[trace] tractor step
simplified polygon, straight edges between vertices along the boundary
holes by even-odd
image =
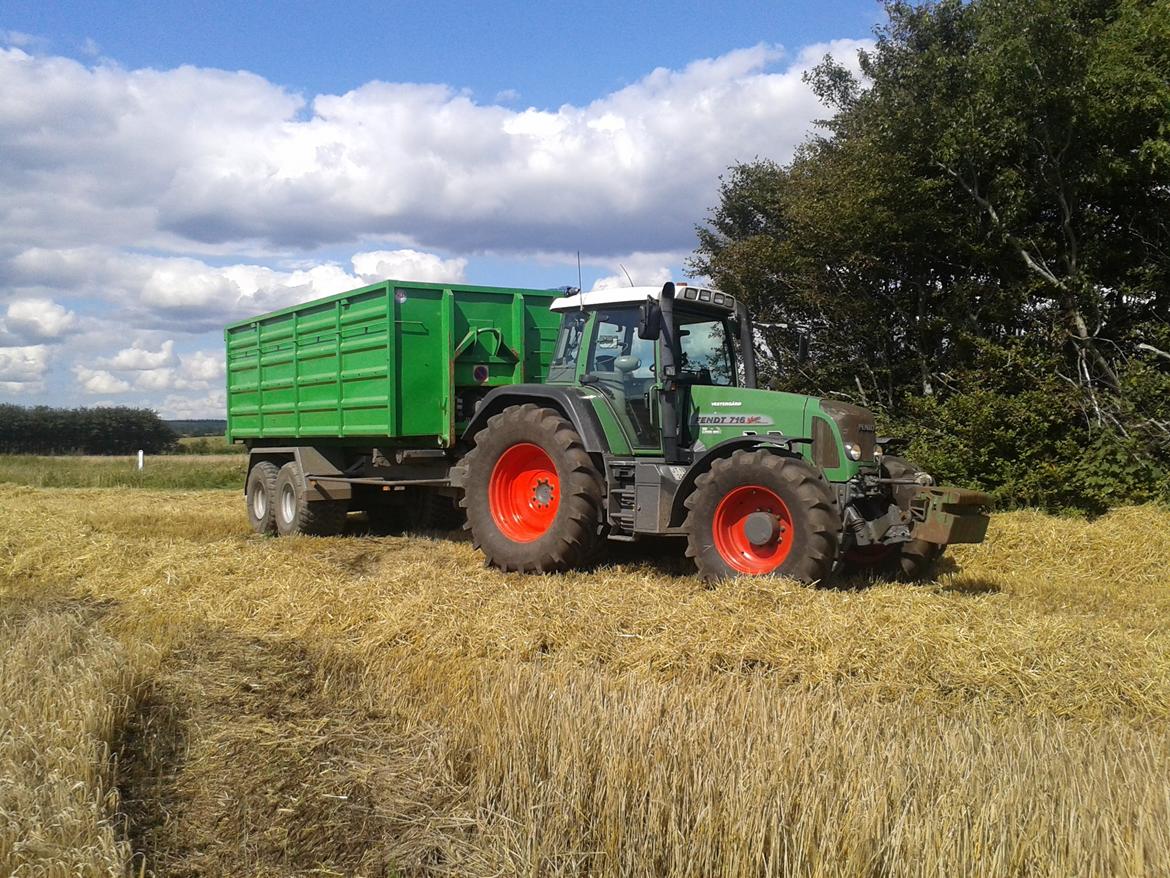
[[[609,487],[607,506],[607,518],[612,529],[611,538],[624,534],[628,535],[634,533],[636,504],[635,471],[635,462],[630,460],[609,460],[607,464],[607,482]]]

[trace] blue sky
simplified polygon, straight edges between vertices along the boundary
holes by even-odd
[[[677,67],[697,58],[719,56],[731,50],[768,42],[795,47],[847,37],[865,38],[881,18],[878,0],[837,0],[833,2],[602,2],[352,2],[348,3],[116,2],[53,3],[6,0],[0,26],[44,38],[44,49],[83,58],[97,51],[128,67],[170,68],[184,64],[251,71],[298,91],[338,94],[370,80],[441,82],[472,91],[482,101],[512,91],[519,93],[514,103],[552,109],[564,103],[582,104],[635,81],[656,67]]]
[[[216,415],[222,408],[221,325],[233,319],[385,277],[545,286],[575,283],[580,250],[585,287],[618,283],[622,265],[641,283],[678,275],[726,166],[761,155],[785,161],[823,113],[800,76],[827,51],[851,63],[882,15],[877,2],[673,4],[237,3],[9,3],[0,10],[0,271],[0,399],[24,403],[150,405],[168,416]]]

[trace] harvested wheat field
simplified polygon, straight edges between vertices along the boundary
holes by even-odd
[[[0,486],[0,874],[314,875],[1159,875],[1170,869],[1170,511],[1159,507],[1124,508],[1090,523],[1022,512],[996,516],[987,544],[954,550],[934,586],[849,583],[821,589],[745,579],[710,589],[688,574],[670,544],[626,551],[592,573],[528,578],[487,569],[468,543],[440,535],[274,540],[251,536],[236,491],[165,493],[131,489],[58,490]]]

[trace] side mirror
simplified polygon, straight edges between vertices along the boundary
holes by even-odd
[[[653,300],[649,298],[640,306],[637,334],[641,340],[656,340],[661,336],[662,320],[660,305]]]

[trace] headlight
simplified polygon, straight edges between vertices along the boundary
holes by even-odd
[[[855,443],[849,443],[845,443],[845,448],[848,455],[853,461],[857,461],[861,459],[862,455],[862,450],[859,444]]]

